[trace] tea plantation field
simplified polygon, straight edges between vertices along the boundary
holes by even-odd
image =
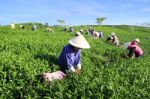
[[[53,72],[59,70],[59,68],[57,64],[57,60],[62,48],[66,45],[68,40],[74,36],[74,34],[63,32],[61,27],[53,27],[55,33],[49,33],[44,31],[46,28],[41,26],[37,31],[32,31],[29,27],[22,30],[18,28],[13,30],[6,26],[2,27],[1,25],[0,30],[0,93],[0,98],[3,99],[39,99],[43,98],[50,99],[107,99],[150,99],[150,28],[125,26],[104,26],[100,27],[96,26],[92,26],[97,30],[102,30],[104,33],[104,39],[93,39],[88,35],[84,34],[91,47],[90,49],[82,50],[82,69],[80,74],[72,74],[64,79],[62,80],[55,81],[50,85],[41,81],[39,75],[44,72]],[[115,32],[120,40],[121,44],[128,42],[135,38],[139,38],[141,41],[139,45],[144,51],[144,56],[138,59],[127,59],[122,56],[128,52],[121,47],[117,47],[110,44],[106,43],[106,38],[111,32]],[[75,27],[75,31],[79,30],[79,27]]]

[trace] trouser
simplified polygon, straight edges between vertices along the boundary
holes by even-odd
[[[136,58],[142,58],[144,56],[144,52],[142,55],[136,56]]]
[[[132,49],[130,49],[128,55],[130,57],[132,57],[134,54],[134,50]]]
[[[109,36],[106,41],[107,41],[107,42],[111,40],[111,38]]]
[[[68,68],[67,68],[60,66],[60,71],[61,71],[66,74],[67,74],[67,72]]]

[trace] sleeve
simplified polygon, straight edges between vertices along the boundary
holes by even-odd
[[[67,67],[69,68],[69,69],[73,67],[74,69],[74,63],[73,65],[74,61],[74,56],[73,55],[69,53],[70,54],[66,54]]]
[[[131,48],[132,50],[132,46],[130,45],[126,48],[130,50]]]
[[[78,64],[77,67],[79,69],[81,69],[81,64]]]
[[[73,68],[72,66],[69,70],[73,72],[75,72],[74,66]]]
[[[81,49],[78,53],[78,55],[75,61],[75,63],[76,65],[81,64]]]
[[[129,45],[128,48],[129,50],[134,49],[137,47],[133,45]]]

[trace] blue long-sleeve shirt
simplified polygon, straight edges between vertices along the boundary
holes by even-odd
[[[68,45],[64,47],[60,55],[58,61],[58,63],[62,68],[67,69],[71,69],[69,68],[74,67],[78,65],[79,63],[80,65],[80,57],[81,51],[82,50],[74,51],[71,45]]]

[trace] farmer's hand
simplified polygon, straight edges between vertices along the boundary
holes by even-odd
[[[81,69],[81,64],[78,64],[76,69],[76,73],[79,74]]]
[[[75,72],[77,71],[73,68],[75,67],[72,67],[68,70],[70,71]]]
[[[78,74],[80,73],[80,69],[78,68],[74,71]]]
[[[77,67],[79,69],[81,69],[81,64],[78,64]]]

